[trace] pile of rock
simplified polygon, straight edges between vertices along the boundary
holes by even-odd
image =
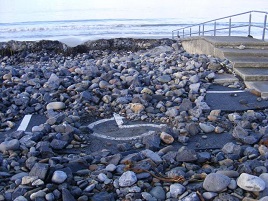
[[[47,116],[47,122],[32,128],[32,132],[14,131],[0,142],[0,200],[14,200],[18,201],[31,200],[61,200],[65,201],[80,200],[182,200],[186,201],[211,200],[250,200],[259,199],[266,200],[268,194],[267,157],[268,111],[249,111],[237,113],[228,113],[217,110],[210,110],[204,99],[207,88],[213,80],[216,73],[223,73],[228,71],[229,62],[205,55],[191,55],[184,51],[179,43],[169,40],[158,40],[159,46],[150,45],[147,40],[138,44],[143,44],[143,50],[130,51],[133,41],[125,39],[114,39],[112,45],[117,47],[117,50],[106,49],[89,51],[67,56],[63,54],[49,51],[49,48],[43,48],[41,52],[20,52],[11,56],[2,56],[0,71],[0,113],[1,131],[5,132],[13,128],[17,119],[26,114],[41,114]],[[86,136],[90,134],[90,130],[84,126],[82,120],[92,117],[110,117],[115,111],[128,119],[167,123],[173,128],[130,144],[132,148],[118,146],[122,149],[131,150],[131,153],[106,150],[97,153],[84,151],[90,141],[86,141]],[[197,151],[184,146],[177,150],[172,144],[176,141],[186,145],[191,136],[201,134],[204,140],[211,131],[217,133],[230,132],[235,140],[224,145],[222,149]],[[232,87],[242,87],[241,83],[235,83]],[[112,42],[103,41],[104,46]],[[74,150],[81,150],[77,154]],[[127,50],[122,49],[127,46]]]

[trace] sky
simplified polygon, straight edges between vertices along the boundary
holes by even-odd
[[[268,0],[226,0],[222,1],[212,0],[1,0],[0,13],[0,23],[9,22],[19,22],[32,20],[35,21],[61,20],[72,19],[92,19],[127,18],[131,19],[144,18],[166,18],[183,17],[188,18],[192,16],[195,18],[199,18],[202,20],[206,20],[225,16],[251,10],[268,10]]]

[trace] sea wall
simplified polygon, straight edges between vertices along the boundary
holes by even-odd
[[[87,52],[91,50],[124,50],[135,51],[143,49],[153,48],[162,45],[171,45],[175,41],[170,39],[144,39],[122,38],[117,38],[113,39],[103,39],[92,41],[88,41],[82,44],[75,47],[70,47],[65,44],[58,41],[43,40],[39,41],[16,41],[0,42],[0,56],[10,56],[15,54],[19,54],[23,57],[30,53],[40,53],[42,52],[54,54],[59,54],[61,53],[65,55],[81,53]]]

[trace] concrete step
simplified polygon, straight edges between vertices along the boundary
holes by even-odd
[[[268,68],[254,68],[241,67],[237,68],[234,68],[235,73],[241,77],[244,81],[268,81]]]
[[[182,45],[186,51],[192,54],[201,54],[212,55],[219,58],[223,59],[227,59],[231,61],[233,65],[233,68],[237,75],[241,77],[246,83],[248,88],[253,90],[263,97],[268,97],[268,42],[248,37],[228,36],[202,36],[198,37],[193,37],[181,40]],[[218,82],[224,82],[224,79],[219,79]]]
[[[244,67],[253,68],[268,68],[268,57],[263,57],[241,56],[235,57],[237,56],[229,56],[228,58],[232,63],[234,68]]]
[[[208,42],[209,42],[215,46],[213,47],[222,47],[233,48],[241,46],[239,45],[244,45],[248,50],[248,48],[263,49],[268,49],[268,42],[263,41],[258,39],[248,37],[230,36],[203,36],[205,37],[201,37]]]
[[[215,50],[220,52],[217,54],[223,54],[220,56],[226,58],[233,57],[246,57],[244,56],[251,57],[268,57],[268,49],[247,49],[229,48],[217,48],[217,50]]]
[[[246,81],[245,83],[246,87],[250,89],[255,94],[262,97],[263,98],[268,98],[268,81]]]

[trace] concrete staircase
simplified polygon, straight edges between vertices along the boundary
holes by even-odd
[[[198,37],[187,38],[182,40],[182,44],[185,50],[190,53],[195,54],[203,54],[212,55],[223,59],[225,58],[231,61],[233,65],[233,69],[235,73],[241,77],[244,81],[246,86],[255,93],[260,96],[264,98],[268,98],[268,42],[263,41],[248,37],[228,36],[202,36]]]

